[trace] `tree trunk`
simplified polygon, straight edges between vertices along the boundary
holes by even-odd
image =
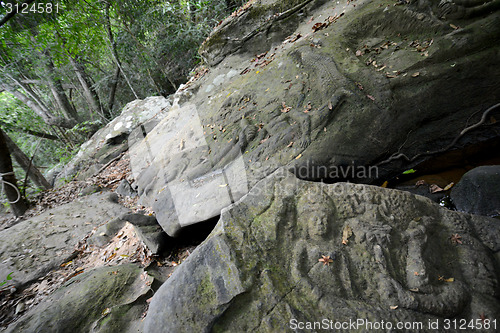
[[[40,105],[42,103],[37,103],[36,101],[17,90],[13,87],[7,84],[2,84],[1,87],[12,94],[20,101],[26,105],[38,115],[47,123],[50,123],[54,118],[45,108]]]
[[[47,57],[46,64],[49,74],[49,86],[52,93],[65,118],[70,121],[79,122],[79,117],[76,111],[69,101],[63,88],[60,80],[56,76],[56,70],[52,60],[46,51],[45,54]]]
[[[80,62],[76,59],[69,55],[68,56],[69,60],[80,83],[83,89],[85,99],[93,111],[98,114],[101,114],[104,118],[110,120],[111,116],[108,110],[102,107],[99,97],[96,91],[93,87],[87,74],[84,68]]]
[[[14,174],[10,154],[4,135],[0,131],[0,168],[1,182],[3,185],[4,191],[10,203],[11,210],[16,217],[21,216],[26,212],[27,206],[24,200],[21,196],[17,186],[17,181]]]
[[[44,189],[49,189],[53,187],[50,184],[36,167],[31,163],[30,159],[17,145],[7,134],[0,129],[0,134],[2,134],[4,138],[8,148],[11,154],[19,165],[20,165],[37,187]]]
[[[19,132],[24,132],[30,135],[46,139],[56,141],[60,141],[62,140],[58,137],[54,135],[47,133],[35,131],[28,129],[15,126],[4,122],[0,120],[0,126],[2,126],[7,129],[12,130],[21,131]]]
[[[4,89],[14,95],[17,99],[23,103],[31,109],[44,120],[46,124],[59,126],[66,128],[71,128],[78,123],[74,120],[70,120],[59,118],[54,117],[43,108],[36,102],[11,86],[6,84],[0,84],[0,89]]]
[[[109,98],[108,105],[108,109],[110,112],[111,113],[113,108],[119,79],[120,73],[120,67],[117,66],[115,73],[111,82],[111,85]]]
[[[126,73],[124,72],[120,61],[118,55],[116,48],[116,43],[113,36],[111,29],[111,25],[109,11],[110,3],[106,1],[105,12],[105,24],[110,44],[110,49],[114,60],[116,64],[122,73],[129,87],[137,100],[139,98],[137,94],[133,88],[129,79]]]

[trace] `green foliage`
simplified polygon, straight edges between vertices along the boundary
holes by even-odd
[[[55,129],[30,107],[6,92],[0,93],[0,125],[29,157],[35,155],[34,164],[47,170],[59,162],[68,162],[79,148],[69,142],[82,143],[104,124],[103,111],[107,106],[117,65],[113,55],[111,39],[113,39],[122,68],[113,108],[117,112],[127,103],[135,98],[125,81],[125,76],[130,79],[130,83],[141,98],[152,95],[173,93],[178,85],[186,81],[190,71],[199,61],[197,49],[216,24],[240,4],[241,0],[182,0],[176,1],[154,0],[63,0],[41,1],[36,2],[59,4],[59,12],[16,15],[0,28],[0,85],[7,84],[32,100],[34,105],[44,105],[52,118],[63,118],[64,114],[54,96],[52,83],[59,82],[82,122],[71,129]],[[81,85],[71,59],[81,65],[97,95],[101,105],[101,113],[92,108]],[[28,131],[42,132],[58,136],[66,141],[39,140],[25,133]],[[5,14],[5,2],[0,2],[0,18]],[[111,32],[109,37],[107,26],[109,20]]]
[[[9,276],[7,276],[5,281],[0,282],[0,286],[1,286],[5,285],[8,281],[14,279],[10,276],[14,273],[12,272],[7,275]]]
[[[29,129],[29,130],[42,131],[46,129],[46,125],[40,117],[33,113],[33,111],[16,99],[15,99],[13,95],[7,92],[2,92],[0,95],[0,103],[1,107],[0,112],[0,126],[1,124],[6,131],[14,128]]]

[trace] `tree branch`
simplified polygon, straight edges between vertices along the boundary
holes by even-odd
[[[4,25],[6,23],[18,13],[14,10],[10,13],[9,13],[3,17],[0,21],[0,27]],[[28,5],[34,2],[36,0],[28,0],[24,2],[19,5],[28,4]]]

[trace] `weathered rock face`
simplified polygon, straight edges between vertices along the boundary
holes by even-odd
[[[452,190],[451,195],[452,200],[458,210],[474,214],[489,216],[500,216],[500,166],[482,166],[467,172]]]
[[[444,209],[425,198],[400,191],[346,183],[327,185],[299,180],[286,172],[277,172],[256,185],[243,199],[223,211],[218,225],[209,237],[174,273],[153,297],[145,323],[145,332],[282,332],[293,329],[296,322],[320,322],[326,318],[336,324],[358,319],[374,322],[402,322],[421,322],[425,331],[429,320],[451,318],[478,319],[479,313],[495,319],[500,313],[499,265],[500,241],[490,234],[500,234],[500,224],[494,219],[469,215]],[[366,326],[357,326],[358,331],[366,331]]]
[[[129,210],[113,201],[109,193],[96,194],[78,199],[71,203],[54,208],[40,215],[24,221],[0,232],[0,281],[4,281],[7,275],[12,272],[10,283],[17,286],[22,285],[41,277],[51,270],[57,267],[66,261],[74,254],[75,246],[96,227],[105,224],[110,221],[129,212]]]
[[[236,201],[259,181],[284,165],[302,179],[353,180],[357,182],[368,182],[409,168],[426,158],[425,153],[446,148],[468,124],[478,122],[483,111],[500,100],[500,69],[499,65],[500,17],[495,10],[497,1],[487,2],[487,9],[459,13],[453,2],[440,6],[434,1],[423,1],[395,6],[380,1],[330,2],[317,1],[272,0],[248,2],[245,8],[226,20],[205,43],[200,52],[212,67],[200,78],[189,83],[180,107],[171,109],[168,116],[153,130],[138,129],[134,139],[135,150],[131,157],[141,202],[152,205],[163,228],[173,236],[183,227],[218,215],[221,209]],[[498,122],[490,126],[466,132],[456,144],[462,146],[497,136]],[[255,56],[256,50],[263,51],[264,46],[268,53]],[[476,8],[472,3],[465,7]]]
[[[146,299],[152,293],[150,285],[153,279],[143,269],[133,264],[111,267],[103,267],[84,273],[69,281],[40,304],[26,313],[19,321],[9,327],[6,332],[45,332],[49,333],[56,332],[141,332],[142,326],[141,316],[147,308]]]
[[[60,171],[56,166],[56,170],[51,177],[52,182],[58,185],[64,183],[65,179],[71,179],[80,172],[82,172],[81,180],[91,176],[95,172],[99,170],[99,167],[116,157],[128,149],[127,137],[136,128],[141,125],[151,128],[162,119],[166,112],[171,106],[171,101],[163,97],[149,97],[143,100],[136,100],[127,104],[123,109],[120,115],[93,135],[91,139],[82,145],[76,156]]]

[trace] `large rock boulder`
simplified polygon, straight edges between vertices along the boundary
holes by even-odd
[[[49,210],[37,216],[19,223],[0,232],[0,281],[6,280],[7,275],[11,274],[12,279],[8,283],[17,286],[22,286],[43,276],[51,270],[65,262],[75,254],[78,243],[84,239],[93,229],[105,224],[120,216],[129,213],[128,209],[115,202],[112,194],[102,193],[80,198],[70,203]]]
[[[81,274],[71,279],[41,303],[26,313],[21,319],[10,326],[6,332],[37,332],[41,333],[66,332],[104,332],[108,333],[115,332],[141,332],[143,323],[141,319],[147,308],[146,299],[152,295],[151,285],[154,280],[141,268],[133,264],[98,268]]]
[[[171,106],[171,100],[160,96],[158,97],[149,97],[143,100],[136,100],[129,103],[123,108],[121,114],[94,134],[91,139],[83,144],[74,158],[67,164],[63,167],[57,165],[51,173],[50,180],[56,185],[61,185],[79,174],[79,179],[83,180],[93,175],[102,166],[128,149],[128,143],[127,139],[130,133],[137,127],[142,125],[149,129],[155,126],[164,116]]]
[[[301,179],[366,182],[387,177],[413,167],[434,152],[446,149],[454,142],[456,148],[497,137],[499,122],[483,127],[464,128],[481,120],[484,111],[500,100],[500,68],[497,64],[500,41],[500,18],[496,10],[496,0],[481,6],[471,3],[464,6],[448,2],[438,7],[437,1],[401,2],[391,5],[381,1],[340,1],[336,3],[306,0],[256,0],[248,3],[219,26],[199,51],[211,67],[194,78],[183,88],[184,97],[154,129],[138,129],[134,139],[131,160],[142,203],[153,206],[162,227],[174,237],[182,227],[217,216],[221,209],[236,201],[259,181],[284,165]],[[495,115],[499,109],[492,109],[488,115]]]
[[[438,322],[442,330],[446,318],[460,318],[477,325],[480,318],[497,319],[500,313],[499,265],[500,241],[490,234],[500,234],[500,225],[497,220],[447,210],[423,197],[404,192],[365,185],[342,183],[327,185],[299,180],[289,173],[279,171],[257,184],[242,200],[223,211],[219,222],[212,233],[154,294],[145,322],[144,332],[255,332],[320,331],[304,325],[320,322],[323,328],[347,330],[344,323],[357,322],[353,330],[366,331],[369,324],[384,322],[395,330],[397,323],[422,323],[421,331],[428,331],[430,322]]]
[[[451,198],[457,210],[474,214],[490,216],[500,216],[500,166],[483,166],[475,168],[463,175],[462,179],[454,187],[451,192]]]

